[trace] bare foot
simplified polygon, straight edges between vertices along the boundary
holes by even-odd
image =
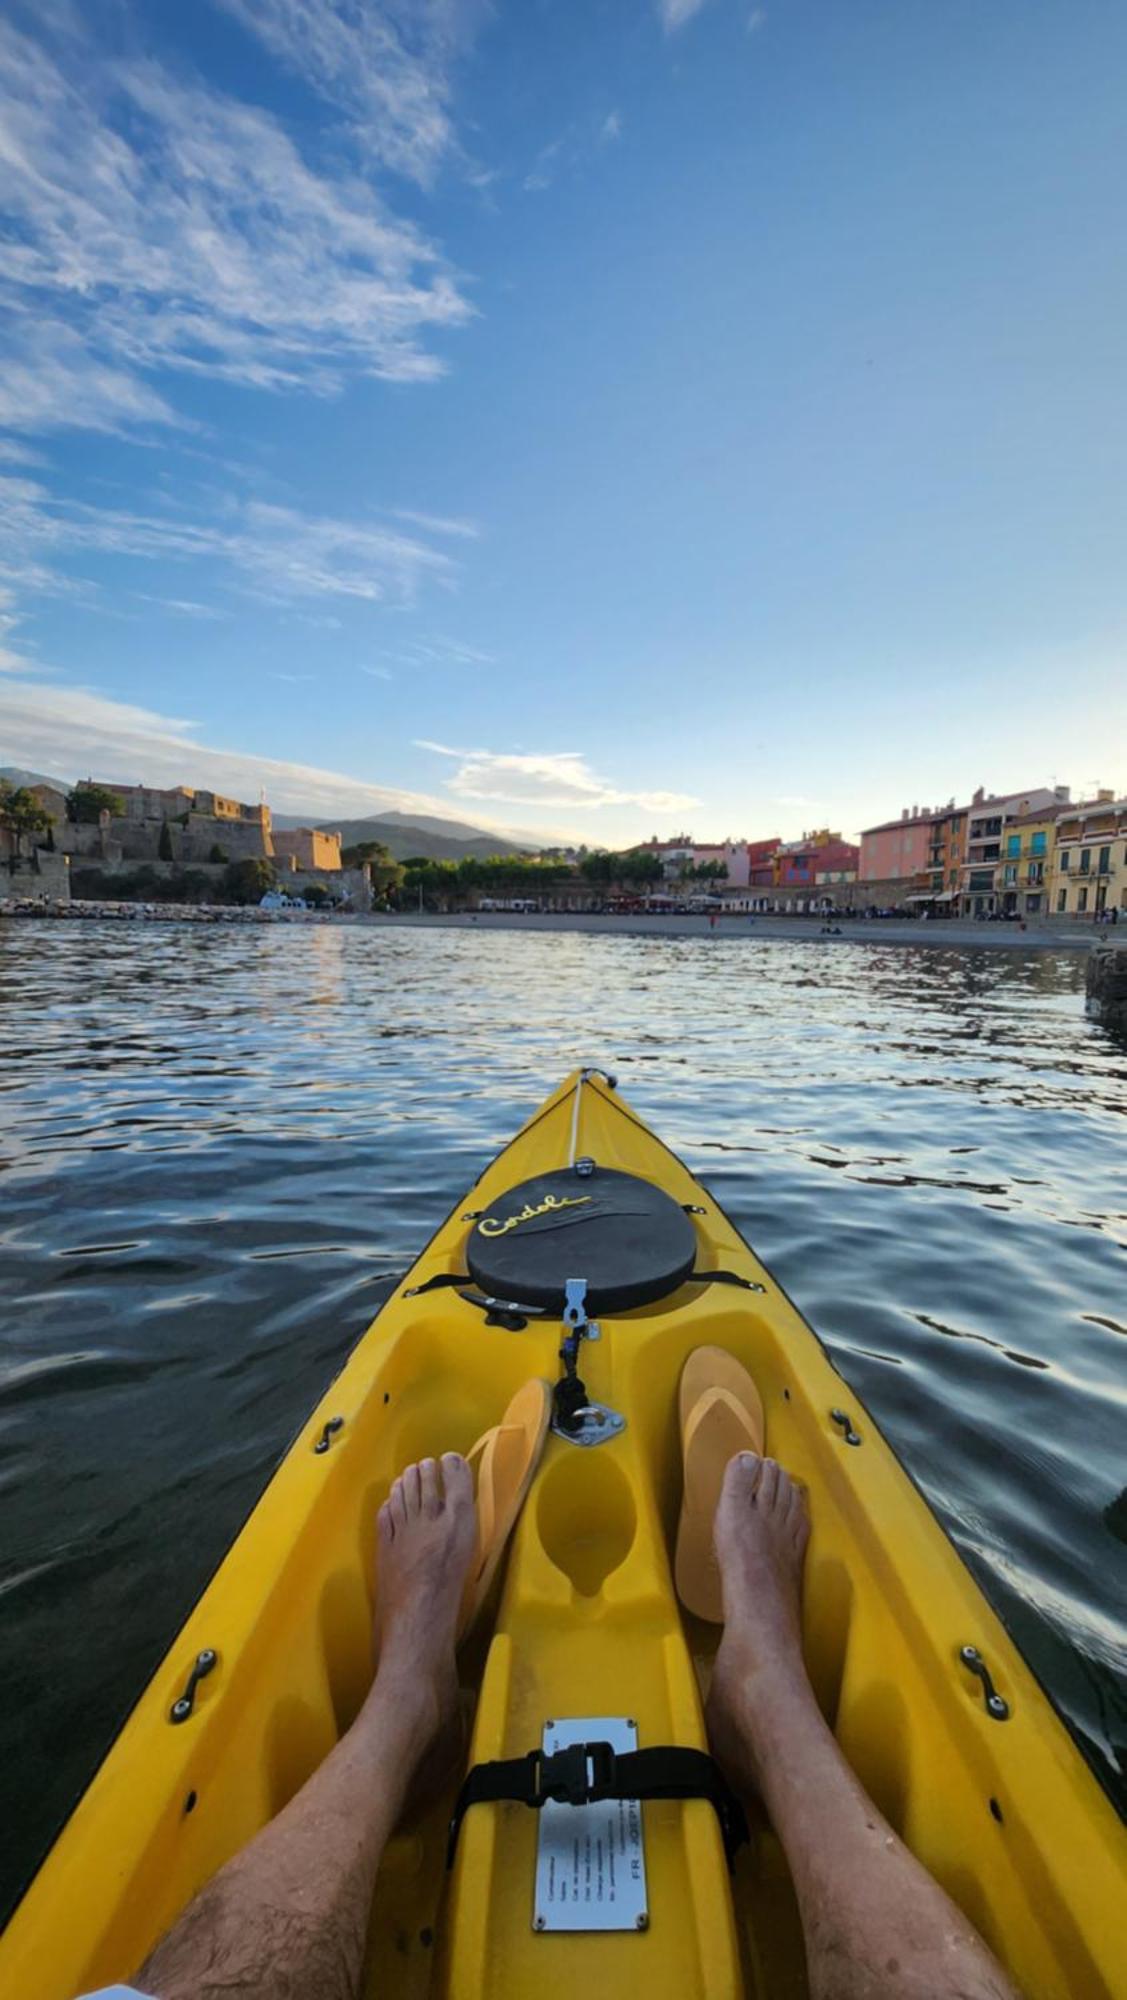
[[[377,1520],[377,1630],[378,1664],[375,1686],[409,1720],[420,1757],[426,1752],[428,1769],[447,1752],[454,1737],[460,1744],[461,1724],[455,1657],[456,1626],[464,1583],[475,1546],[476,1528],[472,1473],[465,1459],[455,1453],[409,1465],[395,1481]]]
[[[755,1683],[808,1688],[801,1646],[801,1578],[810,1526],[804,1496],[785,1470],[773,1460],[742,1451],[729,1462],[715,1519],[714,1542],[721,1573],[725,1622],[705,1709],[711,1747],[738,1787],[753,1789],[757,1782],[753,1744],[748,1737],[748,1716],[756,1707]]]

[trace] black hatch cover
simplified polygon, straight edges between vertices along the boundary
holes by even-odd
[[[689,1217],[664,1190],[624,1172],[596,1166],[586,1175],[564,1168],[522,1182],[494,1201],[476,1223],[469,1240],[467,1259],[470,1275],[487,1295],[563,1312],[565,1282],[573,1277],[587,1279],[586,1308],[591,1314],[620,1312],[665,1296],[681,1284],[694,1267],[696,1238]]]

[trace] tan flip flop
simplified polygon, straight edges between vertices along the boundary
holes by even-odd
[[[543,1448],[551,1414],[552,1392],[550,1384],[542,1378],[531,1378],[512,1398],[499,1424],[486,1431],[465,1455],[472,1466],[477,1461],[477,1544],[462,1599],[458,1628],[459,1641],[467,1635],[487,1596],[497,1568],[523,1505]]]
[[[732,1355],[717,1346],[697,1348],[686,1360],[680,1383],[680,1416],[683,1456],[683,1499],[675,1557],[675,1584],[681,1603],[694,1615],[709,1622],[722,1623],[723,1613],[720,1574],[713,1543],[713,1526],[727,1464],[737,1452],[748,1449],[763,1455],[766,1425],[762,1402],[752,1377]]]

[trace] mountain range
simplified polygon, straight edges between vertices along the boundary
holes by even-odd
[[[322,831],[340,832],[344,848],[368,841],[381,841],[397,860],[420,857],[431,859],[484,858],[535,851],[533,842],[520,843],[466,823],[423,814],[413,816],[391,810],[384,814],[349,820],[335,819],[312,822]],[[283,830],[312,824],[307,816],[273,813],[273,824]]]

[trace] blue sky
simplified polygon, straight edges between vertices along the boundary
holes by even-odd
[[[0,485],[0,762],[134,780],[198,782],[325,817],[400,806],[612,843],[689,826],[701,839],[870,824],[908,805],[1050,781],[1127,790],[1127,405],[1124,400],[1127,11],[1115,0],[769,0],[192,0],[8,0],[0,26]]]

